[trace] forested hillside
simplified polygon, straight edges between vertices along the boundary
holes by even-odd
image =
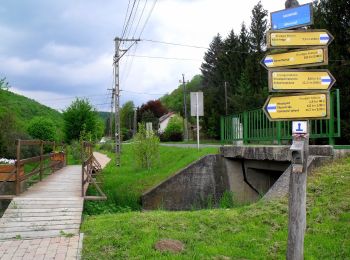
[[[32,138],[28,132],[28,129],[32,122],[45,122],[51,125],[55,134],[53,138],[58,141],[63,140],[63,118],[61,113],[55,110],[26,97],[16,94],[4,89],[0,89],[0,157],[13,157],[13,145],[15,140],[19,138],[24,139]]]
[[[232,114],[251,109],[261,108],[268,95],[267,71],[259,64],[266,52],[265,36],[268,29],[269,20],[268,13],[259,2],[252,10],[250,26],[246,26],[243,22],[239,32],[230,31],[227,37],[222,37],[219,33],[214,37],[204,57],[204,61],[201,66],[202,75],[195,76],[191,82],[187,84],[187,100],[189,108],[189,92],[199,90],[204,91],[205,103],[205,114],[202,125],[207,135],[213,138],[219,138],[220,128],[220,116],[225,115],[225,81],[227,85],[228,106],[227,113]],[[314,5],[314,25],[310,28],[319,29],[326,29],[336,38],[329,47],[329,69],[338,81],[333,88],[339,88],[341,96],[341,132],[342,138],[337,141],[342,144],[350,143],[350,32],[350,5],[348,0],[329,1],[321,0],[318,5]],[[169,95],[164,96],[160,99],[169,109],[183,114],[183,86],[181,85]]]

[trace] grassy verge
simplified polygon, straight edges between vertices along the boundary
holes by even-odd
[[[121,160],[122,167],[116,167],[114,159],[115,155],[111,153],[109,155],[112,160],[103,171],[104,177],[103,191],[107,194],[108,200],[104,202],[85,202],[85,213],[90,215],[103,213],[136,210],[140,210],[140,197],[142,193],[161,182],[171,175],[175,173],[189,164],[207,154],[217,154],[218,148],[204,148],[198,151],[194,148],[160,147],[160,158],[158,164],[150,170],[137,168],[134,159],[130,145],[123,145]]]
[[[288,209],[286,198],[279,201],[266,203],[262,202],[238,208],[226,210],[221,209],[186,212],[167,212],[163,211],[119,213],[88,217],[83,223],[82,230],[85,234],[83,254],[84,259],[285,259],[287,232]],[[350,259],[350,157],[330,164],[317,170],[308,180],[307,207],[307,225],[305,241],[305,259]],[[180,254],[160,253],[154,250],[154,244],[162,238],[179,239],[185,244],[185,250]]]

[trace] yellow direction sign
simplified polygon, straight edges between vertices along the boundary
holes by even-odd
[[[267,48],[289,48],[308,47],[323,46],[327,46],[333,41],[334,37],[326,30],[283,30],[279,31],[267,31]]]
[[[287,68],[285,67],[293,68],[304,67],[324,65],[328,65],[328,52],[327,48],[313,48],[311,49],[299,50],[288,52],[274,54],[270,54],[266,55],[260,63],[267,69],[272,68]]]
[[[310,90],[317,91],[329,91],[336,81],[332,74],[327,70],[305,70],[307,71],[299,70],[278,70],[274,71],[270,70],[268,79],[269,85],[269,92],[309,92]]]
[[[264,111],[268,117],[270,121],[298,120],[313,119],[329,119],[329,93],[311,93],[309,94],[293,94],[286,96],[269,96],[269,97],[264,106]]]

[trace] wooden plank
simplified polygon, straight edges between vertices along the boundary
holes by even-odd
[[[44,216],[49,217],[70,216],[81,216],[81,211],[76,211],[72,212],[68,211],[66,212],[44,212],[46,213],[40,212],[19,212],[7,213],[7,212],[2,216],[5,218],[16,218],[20,217],[24,218],[29,217],[40,217]],[[20,222],[19,224],[21,224]]]
[[[9,206],[10,209],[17,209],[15,208],[22,209],[34,209],[38,208],[43,209],[53,209],[58,206],[64,207],[69,209],[72,208],[82,208],[83,206],[83,204],[70,204],[72,205],[67,204],[57,205],[53,204],[37,205],[28,204],[24,204],[16,207],[16,205],[14,206]]]
[[[68,206],[66,207],[73,205],[81,206],[83,205],[83,201],[67,200],[68,201],[62,200],[57,200],[53,198],[53,200],[46,200],[42,201],[38,200],[30,201],[32,200],[25,200],[23,201],[17,200],[14,202],[10,202],[12,203],[8,206],[11,207],[12,205],[12,209],[14,207],[20,208],[23,205],[35,205],[37,208],[39,204],[39,208],[43,205],[54,205],[59,206],[57,205],[64,206]]]
[[[23,201],[50,201],[57,200],[74,201],[83,201],[83,198],[79,197],[74,197],[58,198],[37,198],[23,197],[19,196],[14,199],[14,201],[20,200]]]
[[[63,212],[61,213],[70,212],[81,212],[81,209],[79,208],[74,208],[56,207],[58,208],[48,209],[41,209],[43,208],[37,209],[7,209],[5,213],[20,213],[18,212],[27,213],[31,212],[34,213],[40,213],[57,212]]]
[[[0,223],[5,223],[5,221],[12,222],[24,222],[43,221],[59,221],[72,220],[76,220],[81,219],[81,216],[61,216],[57,217],[43,216],[41,217],[32,217],[20,218],[22,217],[14,218],[8,218],[4,217],[0,219]]]
[[[35,225],[46,226],[53,225],[72,224],[76,224],[80,225],[80,220],[68,220],[64,221],[50,221],[32,222],[9,222],[1,224],[0,227],[26,227]]]
[[[59,230],[41,231],[17,232],[9,233],[0,233],[0,239],[16,239],[19,237],[23,239],[24,238],[34,238],[53,237],[61,236],[64,234],[79,234],[79,229],[63,229]]]
[[[78,224],[64,224],[62,223],[58,225],[49,225],[43,226],[39,223],[35,225],[28,226],[22,227],[24,226],[14,227],[2,227],[0,233],[6,233],[21,232],[40,231],[60,230],[65,229],[78,229],[80,225]]]

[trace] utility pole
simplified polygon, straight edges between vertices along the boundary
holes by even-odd
[[[138,108],[134,107],[134,113],[133,128],[133,135],[134,137],[137,132],[137,109]]]
[[[115,144],[116,162],[116,166],[120,166],[121,141],[120,120],[120,96],[119,73],[119,61],[131,47],[138,41],[140,41],[140,39],[124,39],[116,37],[114,40],[115,42],[115,53],[113,62],[114,66],[114,95],[115,117]],[[120,50],[120,47],[122,42],[134,42],[125,50]]]
[[[225,96],[225,114],[228,115],[228,109],[227,94],[227,83],[225,80],[224,84]]]
[[[187,142],[189,138],[188,133],[188,129],[187,122],[188,124],[187,117],[187,108],[186,91],[186,85],[185,81],[184,74],[182,74],[183,93],[184,112],[184,138]]]
[[[109,130],[108,132],[109,136],[111,139],[112,141],[112,136],[113,130],[112,132],[113,124],[113,114],[114,98],[114,88],[112,89],[106,89],[109,90],[113,91],[111,93],[111,108],[109,122]]]
[[[115,47],[114,66],[114,89],[113,93],[114,93],[115,123],[115,145],[116,161],[116,165],[120,167],[120,148],[121,144],[120,133],[120,116],[119,112],[120,106],[120,101],[119,74],[119,67],[120,53],[120,49],[121,39],[117,37],[114,39],[115,43]]]

